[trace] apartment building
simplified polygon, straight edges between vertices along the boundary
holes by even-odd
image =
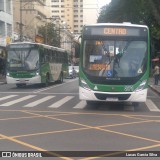
[[[99,12],[98,0],[83,0],[83,7],[84,5],[83,12],[83,25],[97,23],[98,16]]]
[[[45,5],[50,3],[50,0],[15,0],[17,1],[13,1],[13,11],[14,29],[15,41],[19,41],[21,37],[23,39],[21,40],[26,40],[35,41],[35,38],[38,33],[38,26],[45,25],[46,21],[47,23],[47,18],[51,16],[50,13],[50,12]]]
[[[10,0],[0,0],[0,53],[2,53],[8,43],[10,43],[10,42],[12,38],[13,21],[12,6],[12,1]]]
[[[76,34],[76,33],[80,33],[83,25],[83,0],[51,0],[51,13],[52,17],[59,17],[61,21],[61,22],[65,22],[67,24],[67,28],[72,32]]]
[[[97,22],[98,14],[98,0],[51,0],[51,13],[52,17],[60,17],[61,21],[66,22],[70,31],[74,33],[74,34],[78,34],[81,33],[81,32],[83,25],[88,24],[95,23]]]

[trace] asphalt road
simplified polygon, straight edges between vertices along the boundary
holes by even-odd
[[[63,84],[53,84],[48,87],[34,86],[36,85],[27,86],[23,88],[16,88],[15,85],[0,85],[0,151],[46,151],[45,153],[51,157],[41,158],[33,158],[36,159],[92,159],[97,159],[96,155],[93,157],[90,156],[94,154],[107,156],[99,159],[107,159],[111,160],[122,159],[131,159],[135,160],[144,159],[160,159],[160,153],[154,157],[153,151],[160,151],[160,99],[157,94],[150,90],[148,92],[147,103],[141,103],[139,107],[134,107],[129,103],[101,103],[95,106],[87,106],[86,101],[80,101],[78,96],[78,79],[66,79]],[[133,154],[128,157],[125,157],[129,151],[136,151],[136,156]],[[116,151],[121,151],[124,157],[115,157],[121,155]],[[22,156],[22,154],[15,154],[15,156]],[[145,151],[146,153],[142,155],[141,151]],[[55,158],[51,156],[60,156]],[[13,158],[16,159],[23,159],[22,158]],[[10,158],[2,158],[6,160]],[[76,151],[83,151],[77,153]],[[115,156],[113,157],[106,157],[108,156]],[[113,151],[111,152],[105,152],[107,151]]]

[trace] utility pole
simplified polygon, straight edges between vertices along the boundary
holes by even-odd
[[[22,0],[20,0],[20,25],[19,23],[20,31],[20,40],[22,43],[23,39],[23,30],[22,17]]]

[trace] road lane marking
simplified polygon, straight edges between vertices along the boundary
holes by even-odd
[[[22,107],[33,107],[38,105],[42,103],[55,97],[56,96],[47,96],[43,98],[30,103]]]
[[[52,94],[55,95],[79,95],[79,93],[69,93],[65,92],[61,93],[53,92],[52,93],[46,92],[41,92],[43,93],[38,93],[38,95],[42,94],[43,95],[49,95],[47,94],[52,95]]]
[[[29,111],[23,111],[21,112],[27,113],[33,115],[41,115],[41,116],[46,118],[55,120],[67,123],[74,124],[80,126],[86,127],[92,129],[103,131],[108,133],[112,133],[120,135],[127,137],[131,137],[137,139],[139,139],[152,142],[158,143],[160,142],[159,140],[151,139],[143,137],[130,134],[125,133],[112,130],[104,129],[106,128],[101,128],[98,126],[92,126],[84,124],[71,121],[58,118],[48,116],[39,114],[36,114]]]
[[[40,118],[42,116],[31,116],[29,117],[22,117],[12,118],[8,118],[0,119],[0,121],[14,120],[27,119],[36,118]]]
[[[10,95],[8,96],[7,96],[0,98],[0,101],[5,100],[16,96],[18,95]]]
[[[100,157],[102,158],[103,157],[110,157],[110,156],[114,157],[118,157],[118,155],[122,154],[126,154],[128,152],[132,152],[136,151],[134,152],[139,151],[137,153],[141,151],[147,150],[148,149],[160,147],[160,144],[154,144],[156,145],[152,145],[144,147],[131,149],[124,151],[112,151],[111,153],[107,153],[102,155],[98,155],[95,157],[81,158],[81,160],[91,160],[96,159]]]
[[[0,135],[1,137],[10,141],[14,142],[18,144],[20,144],[29,148],[31,148],[35,150],[44,152],[44,150],[46,154],[58,157],[62,159],[69,160],[74,160],[72,159],[67,157],[63,157],[65,156],[59,154],[55,152],[48,151],[44,149],[30,144],[22,141],[20,140],[15,139],[11,137],[1,134]]]
[[[32,93],[37,93],[47,90],[61,86],[66,85],[68,83],[70,83],[77,80],[78,79],[74,79],[74,80],[69,81],[55,86],[47,87],[43,89],[36,90]]]
[[[82,100],[77,104],[77,105],[72,108],[77,109],[83,109],[86,105],[86,101]]]
[[[27,137],[36,136],[43,135],[52,134],[63,133],[77,131],[89,130],[91,128],[77,128],[75,129],[62,130],[52,131],[46,132],[34,133],[23,135],[14,136],[11,138],[18,138]]]
[[[49,106],[47,107],[52,108],[57,108],[61,106],[70,100],[74,98],[74,96],[67,96],[62,99],[56,102]]]
[[[159,112],[160,112],[160,111],[156,105],[154,104],[152,100],[148,99],[147,99],[145,103],[146,103],[147,106],[150,111]]]
[[[25,100],[27,100],[36,96],[37,95],[30,95],[23,97],[9,102],[8,102],[0,105],[1,106],[10,106],[17,103],[21,102]]]
[[[33,91],[28,92],[30,91],[26,92],[20,92],[16,91],[18,92],[0,92],[0,94],[5,94],[3,93],[12,94],[23,94],[23,93],[27,94]]]
[[[145,121],[136,122],[122,123],[116,124],[112,124],[100,126],[97,127],[103,128],[106,127],[104,128],[109,127],[111,127],[122,126],[136,124],[147,123],[156,122],[153,120],[143,120]]]

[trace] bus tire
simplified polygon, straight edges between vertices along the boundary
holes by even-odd
[[[139,106],[139,102],[132,102],[132,104],[134,107],[138,107]]]
[[[92,105],[96,105],[98,103],[96,101],[92,101],[88,100],[86,101],[87,105],[92,106]]]
[[[100,106],[98,101],[93,101],[87,100],[86,103],[87,103],[87,107],[94,109],[96,109],[96,111],[99,107]]]
[[[46,87],[50,86],[49,85],[50,80],[49,75],[48,73],[46,76],[45,88]]]
[[[61,83],[63,83],[63,72],[61,72],[60,77],[58,82]]]

